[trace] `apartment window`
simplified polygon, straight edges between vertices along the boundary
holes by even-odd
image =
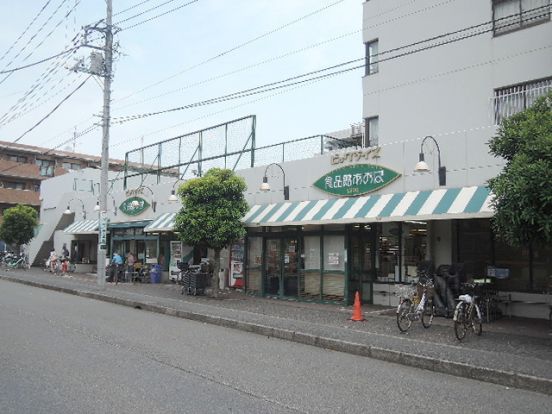
[[[39,167],[41,176],[54,176],[55,161],[51,160],[46,160],[36,159],[36,163]]]
[[[365,43],[366,50],[365,67],[365,75],[367,76],[378,72],[378,59],[379,61],[378,52],[378,41],[376,38],[375,40]]]
[[[503,88],[496,89],[494,93],[494,110],[495,124],[499,124],[506,118],[524,110],[531,106],[536,99],[552,91],[552,77],[547,78]]]
[[[27,158],[26,156],[16,155],[8,155],[8,159],[11,161],[19,163],[25,163],[27,162]]]
[[[541,23],[550,20],[550,0],[493,0],[493,24],[494,36],[498,35],[527,27],[532,25]]]
[[[64,161],[62,165],[64,169],[69,170],[79,170],[81,169],[81,165],[77,163],[65,162]]]
[[[24,190],[25,188],[25,184],[21,182],[5,182],[4,185],[5,188],[11,189]]]
[[[364,138],[363,147],[377,146],[378,144],[379,117],[375,117],[365,118],[365,133]]]

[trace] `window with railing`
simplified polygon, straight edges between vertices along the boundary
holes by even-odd
[[[495,36],[505,33],[517,30],[533,25],[548,21],[550,20],[550,0],[493,0],[492,4],[493,10],[493,30]]]
[[[548,78],[511,86],[494,90],[494,120],[496,125],[500,124],[504,119],[528,108],[540,97],[552,91],[552,77]]]

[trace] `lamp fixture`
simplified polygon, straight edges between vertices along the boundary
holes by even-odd
[[[423,146],[426,140],[428,139],[432,140],[435,145],[437,149],[438,157],[438,168],[439,186],[446,186],[446,167],[441,165],[441,157],[440,148],[437,142],[434,137],[430,136],[426,136],[422,141],[419,156],[419,160],[415,167],[414,172],[429,172],[430,170],[428,165],[425,161],[423,150]]]
[[[270,186],[268,182],[267,172],[269,167],[273,165],[278,166],[282,172],[283,176],[283,184],[284,200],[289,200],[289,186],[286,185],[285,178],[285,172],[280,164],[276,163],[270,163],[265,169],[264,175],[263,177],[263,181],[260,187],[260,191],[266,192],[270,191]]]
[[[174,189],[172,189],[171,192],[170,196],[168,197],[168,201],[170,202],[174,202],[178,201],[178,197],[177,197]]]
[[[94,207],[94,211],[96,212],[100,211],[100,207],[99,202],[98,200],[96,204]]]

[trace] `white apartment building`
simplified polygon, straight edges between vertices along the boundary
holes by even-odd
[[[424,136],[431,136],[439,143],[441,163],[446,169],[446,188],[464,188],[470,186],[485,186],[487,180],[501,171],[503,162],[489,154],[487,143],[497,130],[497,125],[503,118],[526,108],[538,97],[552,90],[552,29],[550,0],[480,0],[476,1],[404,0],[369,0],[363,3],[363,39],[366,50],[366,66],[363,81],[363,117],[365,121],[365,145],[378,145],[401,157],[406,168],[403,174],[403,191],[435,189],[439,187],[437,147],[430,138],[424,142],[423,151],[433,174],[412,174]],[[432,223],[440,234],[427,254],[436,264],[461,262],[473,273],[483,273],[490,265],[509,270],[509,278],[500,282],[500,286],[507,290],[541,292],[545,289],[552,270],[550,249],[512,249],[495,240],[489,225],[489,219],[465,220],[459,219]],[[445,239],[449,241],[443,249],[438,247]]]

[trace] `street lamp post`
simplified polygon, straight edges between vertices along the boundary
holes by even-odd
[[[430,136],[426,136],[422,141],[420,149],[419,157],[419,161],[416,165],[414,171],[417,172],[429,172],[430,170],[428,165],[424,159],[423,147],[426,140],[429,139],[433,141],[437,149],[438,157],[438,166],[439,186],[446,186],[446,167],[441,165],[441,157],[440,148],[437,142],[434,137]]]
[[[270,189],[270,185],[268,184],[267,171],[270,166],[274,165],[279,167],[282,172],[283,176],[283,182],[284,200],[289,200],[289,186],[286,186],[285,173],[285,172],[280,164],[276,163],[270,163],[265,169],[264,175],[263,177],[263,181],[260,187],[260,190],[264,192],[268,192]]]

